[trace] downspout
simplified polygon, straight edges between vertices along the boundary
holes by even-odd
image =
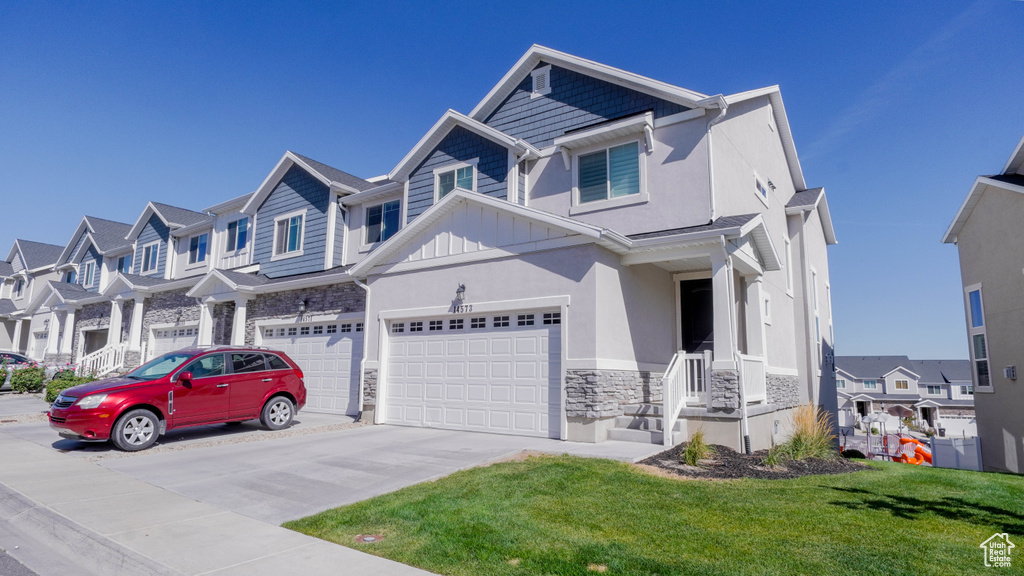
[[[355,422],[361,422],[363,413],[365,377],[365,365],[367,353],[368,339],[367,335],[370,326],[369,319],[371,296],[371,291],[369,286],[358,279],[354,278],[354,283],[366,292],[366,296],[364,306],[364,334],[363,339],[359,373],[359,391],[358,395],[359,409]]]
[[[728,105],[724,97],[720,94],[700,101],[697,104],[708,109],[718,109],[718,114],[707,122],[706,135],[706,139],[708,150],[707,154],[709,183],[709,193],[710,221],[714,221],[716,217],[715,194],[713,163],[712,127],[723,119],[727,113]]]
[[[738,349],[738,326],[736,320],[734,283],[735,277],[731,259],[728,255],[725,236],[719,236],[721,248],[726,255],[726,266],[729,279],[729,317],[732,335],[730,345],[734,352],[734,358],[737,368],[737,373],[741,376],[738,380],[739,407],[741,418],[741,433],[743,440],[743,447],[746,454],[751,454],[751,449],[746,401],[745,396],[745,382],[743,378],[742,363]]]

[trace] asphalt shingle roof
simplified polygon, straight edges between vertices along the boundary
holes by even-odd
[[[721,217],[709,224],[646,233],[636,234],[628,236],[630,239],[637,240],[694,233],[717,230],[728,229],[745,225],[757,216],[757,214],[744,214],[746,215],[728,216]]]
[[[17,306],[9,299],[0,299],[0,315],[7,315],[12,313],[18,310]]]
[[[13,267],[11,263],[4,261],[0,261],[0,278],[12,276],[13,272]]]
[[[169,280],[159,277],[149,276],[145,276],[121,273],[121,275],[129,281],[133,286],[150,287],[158,286],[160,285],[178,281],[176,280]]]
[[[100,252],[106,253],[120,249],[129,247],[130,243],[125,239],[133,225],[119,222],[112,221],[90,216],[85,216],[88,222],[93,231],[92,236]]]
[[[312,168],[330,180],[355,189],[361,192],[379,185],[367,181],[363,179],[332,167],[297,153],[291,152],[297,157],[301,159]]]
[[[65,247],[54,245],[18,239],[18,243],[27,269],[35,269],[55,264],[63,251]]]
[[[787,208],[803,207],[808,206],[812,206],[816,203],[823,192],[823,187],[816,188],[807,190],[796,193],[787,204]]]
[[[913,362],[906,356],[835,356],[835,364],[837,368],[857,378],[866,379],[880,378],[899,366],[916,373]]]
[[[914,371],[921,376],[921,383],[971,382],[972,378],[971,364],[969,360],[914,360]]]
[[[186,227],[206,221],[212,221],[213,217],[203,213],[160,203],[153,202],[153,204],[164,218],[175,224],[179,224]]]
[[[95,294],[89,292],[79,284],[73,284],[65,282],[51,281],[48,283],[65,301],[70,300],[75,300],[87,296],[95,296]]]

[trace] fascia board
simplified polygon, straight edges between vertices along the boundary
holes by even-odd
[[[919,380],[921,379],[921,376],[906,368],[902,366],[898,366],[882,376],[883,379],[896,372],[902,372],[906,374],[914,377]]]
[[[245,214],[254,215],[257,209],[269,195],[287,171],[294,165],[298,165],[326,186],[331,187],[332,182],[300,159],[292,151],[287,151],[257,189],[250,196],[240,211]]]
[[[87,229],[91,230],[91,226],[87,223],[87,217],[84,217],[73,234],[71,238],[58,258],[57,263],[60,264],[65,263],[72,256],[71,252],[73,251],[75,245],[83,232]]]
[[[341,204],[345,206],[358,205],[404,190],[404,184],[400,182],[394,182],[348,196],[341,198]]]
[[[453,110],[449,109],[431,128],[388,175],[388,180],[404,180],[409,174],[414,166],[418,165],[426,154],[435,146],[456,126],[460,126],[482,137],[493,141],[521,153],[527,150],[520,142],[512,137]]]
[[[288,291],[297,289],[321,286],[353,281],[354,277],[348,272],[342,273],[295,280],[242,288],[256,294],[261,294]]]

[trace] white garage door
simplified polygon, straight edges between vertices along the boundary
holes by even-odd
[[[38,332],[33,334],[33,337],[29,357],[40,362],[44,359],[48,337],[48,332]]]
[[[560,433],[560,324],[560,312],[493,313],[478,317],[409,319],[390,323],[386,379],[385,422],[396,424],[557,438]]]
[[[149,357],[154,358],[163,354],[184,348],[194,347],[197,343],[198,333],[198,326],[186,326],[182,327],[178,327],[154,330],[154,345]]]
[[[307,395],[307,403],[305,409],[311,411],[355,415],[359,412],[358,398],[359,362],[362,353],[363,323],[335,321],[302,325],[270,326],[263,328],[263,346],[282,351],[295,361],[304,372]]]

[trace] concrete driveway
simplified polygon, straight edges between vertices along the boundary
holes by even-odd
[[[372,497],[528,450],[636,460],[660,451],[658,446],[619,442],[580,444],[544,439],[392,426],[352,426],[350,418],[302,413],[295,428],[273,434],[247,426],[211,426],[171,435],[153,450],[125,455],[106,444],[89,444],[60,440],[44,421],[25,420],[0,426],[0,453],[5,463],[0,469],[0,522],[0,548],[8,549],[11,533],[30,537],[33,527],[41,534],[86,534],[84,542],[74,548],[70,557],[102,550],[89,567],[96,574],[130,573],[129,567],[142,573],[196,574],[270,574],[273,566],[288,566],[287,573],[330,574],[339,564],[376,574],[423,574],[418,570],[281,529],[280,523]],[[33,564],[31,549],[11,554],[43,576],[60,562]],[[1,397],[0,416],[5,413],[8,397]]]

